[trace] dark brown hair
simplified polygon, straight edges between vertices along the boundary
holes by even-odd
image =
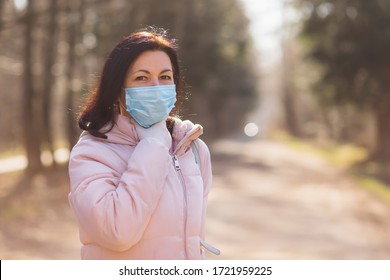
[[[173,77],[176,87],[178,96],[181,92],[180,85],[180,72],[176,48],[177,50],[176,41],[166,38],[166,31],[161,29],[157,30],[149,31],[140,31],[123,38],[111,52],[106,61],[100,78],[96,87],[89,95],[79,117],[78,122],[80,128],[89,132],[96,137],[107,138],[105,134],[111,130],[115,123],[118,112],[116,105],[123,90],[123,86],[128,69],[141,53],[150,50],[157,50],[165,52],[169,56],[173,69]],[[100,131],[105,125],[109,125],[106,131]]]

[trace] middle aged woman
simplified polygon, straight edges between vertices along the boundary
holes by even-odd
[[[79,118],[79,127],[84,130],[78,142],[72,149],[69,166],[69,172],[71,188],[69,196],[70,204],[78,221],[82,246],[81,255],[83,259],[201,259],[205,257],[204,248],[219,255],[219,251],[205,242],[205,220],[208,195],[211,187],[212,175],[209,149],[204,142],[198,138],[203,132],[202,127],[189,121],[182,121],[171,112],[176,101],[177,94],[180,90],[180,73],[174,41],[167,39],[164,33],[140,31],[124,38],[112,51],[105,63],[97,88],[91,93]]]

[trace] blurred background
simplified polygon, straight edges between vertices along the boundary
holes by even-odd
[[[222,251],[221,259],[390,259],[390,0],[195,0],[34,0],[0,0],[0,259],[78,259],[80,247],[76,222],[68,206],[67,195],[69,188],[67,165],[70,150],[76,142],[81,131],[77,128],[77,115],[85,97],[95,84],[107,55],[121,38],[141,28],[152,26],[165,28],[172,37],[178,39],[180,60],[186,85],[187,99],[181,111],[182,116],[204,126],[204,138],[211,151],[214,175],[213,189],[210,195],[207,222],[207,240]]]

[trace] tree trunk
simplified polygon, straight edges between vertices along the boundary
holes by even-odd
[[[180,40],[180,43],[184,41],[186,19],[188,15],[187,11],[190,6],[191,8],[191,3],[186,0],[181,0],[175,5],[176,13],[175,12],[176,17],[173,28],[173,32],[174,36]]]
[[[286,127],[289,133],[296,137],[301,137],[301,131],[296,106],[296,102],[297,96],[293,82],[293,76],[295,65],[294,55],[293,51],[292,46],[293,39],[289,37],[291,36],[287,31],[283,34],[282,47],[282,52],[283,50],[282,59],[282,103],[284,110]],[[287,30],[286,25],[284,30]],[[282,13],[285,13],[284,9]]]
[[[45,53],[43,84],[42,107],[42,124],[43,122],[42,131],[42,141],[49,150],[54,157],[54,153],[53,138],[51,127],[51,112],[52,90],[54,83],[54,78],[52,74],[52,67],[54,63],[56,55],[57,38],[56,37],[57,26],[56,19],[58,12],[58,0],[51,0],[50,5],[50,19],[47,25],[47,32],[46,43],[44,44],[46,48],[44,53]],[[55,161],[52,162],[55,164]]]
[[[23,110],[23,135],[28,163],[27,173],[33,174],[40,171],[42,168],[40,157],[40,149],[39,132],[37,129],[37,116],[34,108],[35,98],[35,94],[33,80],[33,74],[32,67],[33,63],[32,58],[32,51],[34,46],[32,37],[33,27],[35,20],[33,13],[33,1],[29,0],[27,6],[24,23],[25,23],[24,41],[25,45],[24,50],[24,66],[23,79],[24,87]]]
[[[79,38],[82,34],[81,27],[84,20],[84,10],[85,0],[80,0],[78,9],[74,9],[73,2],[69,1],[67,5],[68,18],[76,20],[70,20],[68,28],[68,45],[69,43],[68,60],[67,58],[68,63],[66,72],[67,86],[66,104],[68,113],[66,114],[67,118],[67,127],[68,143],[70,148],[75,144],[78,135],[75,123],[76,120],[74,110],[74,90],[72,86],[72,81],[75,76],[76,64],[76,45]],[[76,17],[73,16],[74,13],[78,13]]]
[[[0,33],[1,33],[3,25],[3,14],[4,0],[0,0]]]
[[[296,137],[301,137],[300,128],[297,118],[297,115],[295,107],[295,99],[293,90],[291,89],[289,85],[284,86],[283,105],[285,113],[286,128],[290,134]]]
[[[377,137],[377,141],[376,150],[374,156],[377,160],[383,161],[390,162],[390,108],[386,106],[382,106],[382,108],[375,111],[376,115]]]

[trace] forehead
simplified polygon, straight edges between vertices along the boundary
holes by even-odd
[[[172,69],[172,66],[171,61],[169,57],[165,52],[156,50],[158,51],[146,51],[142,53],[138,56],[130,67],[131,71],[136,71],[141,69],[144,70],[151,70]]]

